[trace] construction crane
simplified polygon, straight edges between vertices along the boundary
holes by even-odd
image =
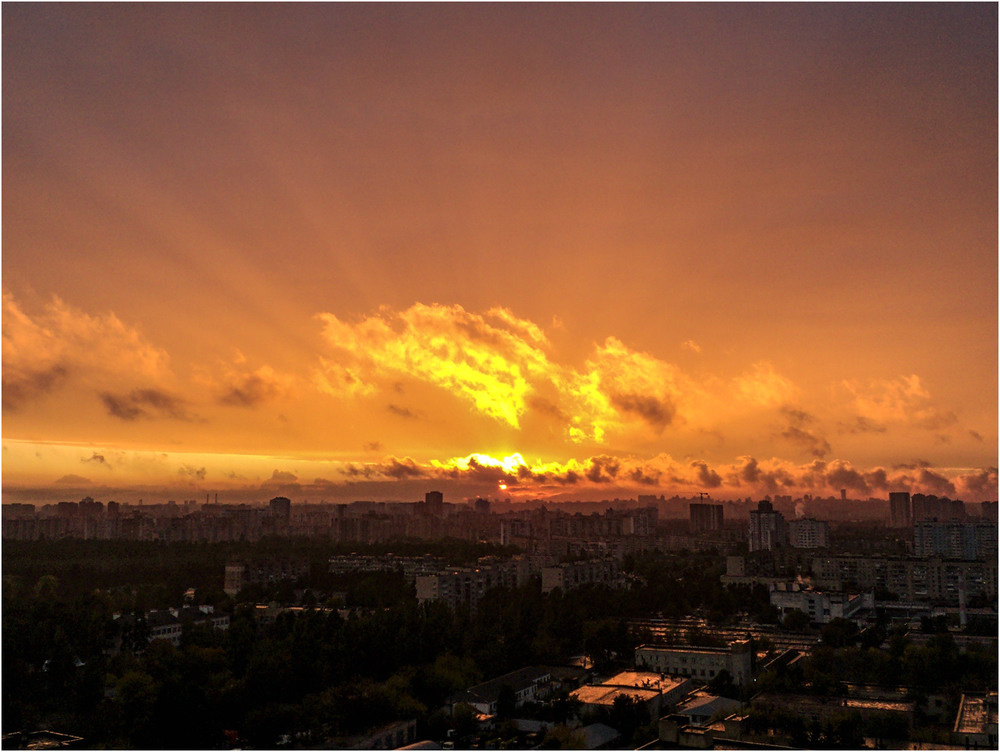
[[[703,500],[710,499],[710,494],[706,492],[699,492],[699,496],[700,500]]]

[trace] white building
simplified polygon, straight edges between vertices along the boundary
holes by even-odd
[[[749,640],[733,642],[728,648],[718,648],[679,646],[669,647],[646,645],[639,646],[635,652],[636,667],[646,671],[653,671],[673,676],[683,676],[708,683],[724,670],[728,672],[733,683],[739,686],[744,686],[751,680],[752,660],[751,644]]]
[[[856,594],[834,591],[822,591],[807,587],[801,587],[796,583],[788,583],[775,586],[770,593],[770,601],[783,615],[796,609],[807,614],[812,622],[818,624],[825,624],[836,618],[851,619],[861,610],[874,608],[874,596],[870,593]]]

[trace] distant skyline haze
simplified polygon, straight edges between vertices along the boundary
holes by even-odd
[[[417,499],[437,488],[449,502],[470,497],[597,499],[655,494],[740,498],[779,494],[888,498],[889,491],[927,492],[975,501],[997,498],[997,57],[997,6],[989,3],[909,4],[65,4],[3,3],[3,500],[41,503],[90,495],[124,501],[200,498],[210,492],[227,501]]]

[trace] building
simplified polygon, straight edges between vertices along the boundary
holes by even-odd
[[[618,697],[627,696],[644,705],[652,718],[656,717],[678,703],[692,689],[692,679],[665,676],[659,673],[643,671],[623,671],[598,684],[593,684],[578,688],[570,693],[570,697],[588,708],[604,708],[610,710]]]
[[[813,582],[817,587],[838,590],[870,591],[876,589],[883,589],[898,596],[904,601],[939,603],[958,605],[963,588],[968,597],[980,596],[993,601],[997,596],[997,560],[964,561],[939,558],[868,556],[828,556],[814,558],[812,564]]]
[[[788,583],[783,586],[775,586],[770,593],[770,603],[778,608],[783,616],[794,610],[802,611],[808,615],[812,623],[825,624],[836,618],[851,619],[861,611],[874,608],[874,596],[870,593],[854,594],[843,592],[817,590],[811,587],[801,587],[796,583]]]
[[[912,504],[912,522],[923,520],[942,520],[961,519],[965,518],[964,502],[960,500],[953,500],[946,497],[938,497],[933,495],[913,494],[911,498]]]
[[[890,492],[889,496],[890,512],[890,520],[892,528],[907,528],[911,526],[912,522],[912,515],[910,494],[907,492]]]
[[[610,587],[616,587],[620,584],[622,577],[620,566],[612,559],[596,559],[565,563],[542,569],[542,592],[547,593],[558,588],[564,591],[588,584],[604,584]]]
[[[417,575],[414,580],[418,602],[443,601],[453,608],[461,605],[474,608],[486,593],[493,588],[502,587],[513,588],[525,583],[529,574],[529,565],[527,559],[515,558],[509,560],[481,561],[477,567],[455,567],[441,570],[433,574]]]
[[[963,560],[996,559],[998,551],[997,525],[989,521],[933,520],[920,520],[913,525],[913,552],[915,556],[940,556],[946,558]]]
[[[270,516],[288,522],[290,518],[291,510],[291,501],[286,497],[274,497],[269,502],[269,510]]]
[[[987,749],[998,749],[998,693],[994,693],[963,694],[960,703],[951,737],[952,743],[968,749],[982,748]]]
[[[439,517],[443,514],[443,493],[438,491],[430,491],[425,494],[425,499],[426,511],[431,515]]]
[[[749,551],[772,550],[785,546],[787,539],[787,532],[784,517],[781,513],[774,511],[771,502],[763,500],[758,503],[758,508],[749,513],[750,518],[748,535]]]
[[[788,523],[788,533],[789,543],[792,547],[809,549],[829,547],[829,526],[827,522],[808,518],[794,519]]]
[[[741,687],[747,685],[751,681],[752,659],[752,648],[749,640],[734,641],[728,648],[716,648],[685,646],[666,647],[662,646],[642,645],[635,649],[635,657],[636,667],[646,671],[653,671],[673,676],[682,676],[706,683],[715,678],[724,670],[730,675],[732,683]]]
[[[723,504],[691,503],[689,507],[689,527],[691,534],[719,531],[723,529],[724,525]]]
[[[448,703],[453,713],[457,705],[466,704],[486,715],[494,715],[497,711],[499,698],[506,687],[513,693],[515,707],[546,697],[552,677],[551,669],[547,667],[525,667],[469,688],[450,697]]]
[[[309,563],[303,561],[281,560],[270,560],[251,563],[242,561],[229,562],[225,565],[224,582],[224,591],[227,595],[234,596],[247,586],[253,584],[267,584],[296,579],[309,573]]]

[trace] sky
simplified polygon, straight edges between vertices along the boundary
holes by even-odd
[[[978,501],[997,498],[997,111],[997,8],[996,4],[48,4],[3,3],[2,501],[200,499],[261,502],[281,493],[294,501],[413,500],[436,488],[447,498],[606,499],[651,494],[755,499],[777,494],[884,498],[897,489]]]

